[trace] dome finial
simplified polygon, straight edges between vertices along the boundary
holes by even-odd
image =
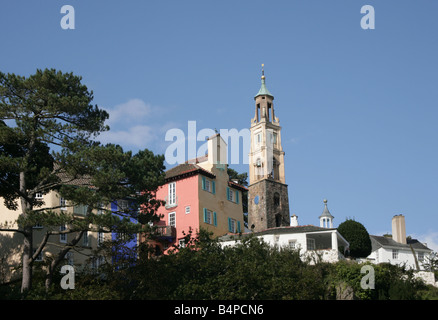
[[[262,74],[261,79],[265,79],[264,72],[264,64],[263,63],[261,64],[262,68]]]

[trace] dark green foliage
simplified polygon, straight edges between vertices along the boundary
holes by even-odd
[[[243,186],[247,187],[248,185],[248,174],[245,172],[240,174],[236,171],[235,170],[228,167],[227,172],[229,176],[229,181],[233,181],[237,180],[237,183]],[[247,227],[248,216],[247,218],[248,210],[248,191],[242,191],[242,205],[244,216],[244,222]]]
[[[341,298],[340,289],[351,292],[350,298],[364,300],[399,300],[438,299],[438,289],[430,286],[426,286],[414,278],[413,271],[389,264],[372,265],[375,273],[375,289],[361,289],[361,280],[364,275],[360,269],[365,265],[348,260],[335,263],[319,263],[312,265],[302,261],[297,251],[272,247],[257,238],[248,238],[236,246],[224,248],[206,232],[202,230],[195,238],[190,232],[187,236],[188,247],[182,248],[176,247],[172,254],[150,258],[150,248],[145,244],[133,250],[140,253],[138,260],[128,257],[116,263],[107,263],[100,267],[98,272],[87,269],[77,273],[74,290],[62,290],[59,285],[55,285],[47,292],[40,283],[31,291],[26,299],[103,299],[192,300],[196,299],[219,300],[237,299],[241,300],[288,299],[324,300]],[[0,288],[3,299],[16,299],[21,298],[12,286]],[[55,271],[54,283],[59,284],[61,275]],[[107,249],[110,254],[113,247],[109,242]]]
[[[365,227],[360,223],[350,219],[348,219],[340,224],[337,229],[340,234],[348,241],[350,245],[349,250],[349,255],[354,258],[367,257],[371,252],[371,241],[368,233]]]
[[[1,225],[0,230],[21,233],[23,237],[23,291],[29,290],[32,282],[32,266],[37,256],[60,225],[69,225],[65,232],[74,233],[75,237],[59,253],[51,262],[48,269],[50,280],[56,267],[68,251],[77,244],[83,232],[100,226],[99,231],[132,233],[140,231],[140,225],[132,223],[130,218],[134,218],[143,223],[159,218],[154,215],[162,202],[155,199],[155,191],[164,181],[164,156],[158,156],[147,150],[140,151],[134,155],[129,151],[125,153],[120,146],[109,144],[104,146],[92,139],[101,132],[110,129],[104,124],[109,115],[106,111],[92,104],[93,94],[83,83],[80,76],[51,69],[45,69],[27,77],[0,73],[0,196],[9,210],[17,210],[21,204],[17,229],[11,229],[6,225]],[[36,194],[45,194],[55,189],[71,206],[80,205],[88,208],[83,217],[79,219],[71,214],[55,212],[61,206],[47,207],[42,200],[36,198]],[[98,215],[94,212],[101,207],[119,199],[129,199],[132,207],[117,213],[122,219],[118,219],[111,211]],[[44,225],[45,233],[41,244],[34,241],[32,228],[34,224]]]

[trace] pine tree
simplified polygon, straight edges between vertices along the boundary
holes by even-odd
[[[45,69],[27,77],[10,74],[0,73],[0,195],[3,199],[6,207],[11,210],[21,210],[17,222],[17,228],[1,227],[0,231],[18,232],[23,235],[22,276],[21,290],[23,294],[32,288],[32,266],[35,260],[46,244],[49,236],[62,233],[74,233],[74,238],[62,248],[49,265],[46,284],[50,285],[52,275],[54,270],[70,249],[75,246],[86,230],[100,226],[104,231],[139,232],[140,224],[131,223],[131,216],[144,223],[155,217],[155,211],[162,202],[155,200],[155,190],[164,180],[164,157],[160,155],[156,156],[150,150],[143,150],[134,155],[130,151],[126,152],[119,146],[109,144],[104,146],[94,140],[99,133],[110,129],[104,124],[109,114],[92,103],[94,93],[81,83],[82,78],[71,73],[65,73],[51,69]],[[70,214],[59,212],[59,206],[48,208],[36,194],[46,194],[54,189],[72,206],[80,204],[88,208],[84,218],[78,219]],[[121,218],[117,218],[112,211],[98,216],[95,212],[102,204],[129,197],[134,207],[118,213]],[[65,231],[49,227],[41,242],[35,245],[33,237],[33,226],[38,223],[47,226],[69,224]],[[142,208],[139,214],[138,207]]]

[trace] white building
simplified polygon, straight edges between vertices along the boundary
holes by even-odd
[[[319,227],[311,225],[298,226],[298,218],[295,214],[291,218],[291,226],[272,228],[256,232],[248,232],[241,234],[228,234],[219,238],[221,242],[222,246],[231,246],[252,235],[262,239],[265,242],[273,246],[282,247],[287,247],[299,250],[302,259],[305,260],[309,259],[311,263],[316,261],[335,262],[344,259],[344,249],[349,247],[349,243],[345,239],[336,229],[328,226],[333,226],[332,222],[333,216],[328,212],[326,199],[324,202],[325,206],[322,217],[329,223],[323,224],[327,227]],[[327,219],[330,214],[330,221]]]
[[[424,244],[415,239],[410,239],[406,237],[405,217],[402,215],[397,215],[392,218],[392,236],[380,236],[370,235],[372,247],[372,253],[366,258],[374,263],[389,263],[402,266],[405,265],[407,268],[419,270],[424,270],[423,263],[425,259],[432,251]]]

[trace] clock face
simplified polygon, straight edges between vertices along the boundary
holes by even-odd
[[[255,196],[254,201],[255,204],[257,205],[259,202],[259,196]]]

